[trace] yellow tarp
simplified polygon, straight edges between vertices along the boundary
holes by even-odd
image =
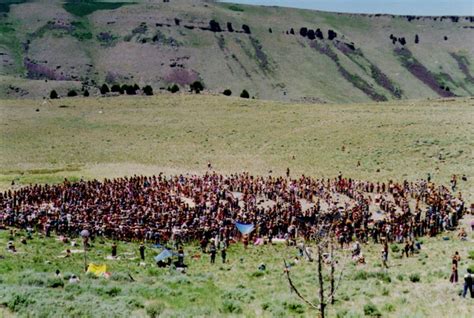
[[[100,276],[104,274],[104,272],[105,274],[107,269],[106,264],[102,264],[98,265],[96,264],[90,263],[88,267],[87,272],[90,273],[88,272],[95,274],[96,276]]]

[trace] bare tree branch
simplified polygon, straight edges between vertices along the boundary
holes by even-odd
[[[316,305],[312,303],[303,297],[296,287],[293,283],[290,276],[289,270],[285,259],[284,261],[286,275],[291,289],[292,290],[295,292],[298,297],[314,309],[319,310],[319,307]]]

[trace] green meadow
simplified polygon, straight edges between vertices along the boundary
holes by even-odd
[[[45,102],[41,100],[1,100],[0,105],[0,189],[13,189],[33,183],[59,183],[65,178],[72,180],[112,177],[139,174],[156,174],[205,173],[209,161],[218,173],[249,172],[262,175],[283,175],[289,167],[293,176],[303,174],[319,177],[334,177],[340,172],[357,179],[411,181],[431,175],[435,182],[448,185],[451,175],[467,175],[467,181],[459,181],[459,190],[468,201],[473,199],[473,165],[474,115],[473,100],[468,98],[343,105],[320,105],[296,104],[211,96],[163,95],[153,97],[69,98]],[[119,260],[109,260],[111,241],[96,239],[88,253],[89,263],[106,264],[112,276],[108,279],[85,275],[81,243],[76,248],[36,233],[24,246],[19,239],[27,234],[19,231],[13,239],[19,253],[13,254],[6,251],[9,231],[0,231],[0,317],[297,317],[314,317],[318,314],[292,293],[283,271],[283,260],[294,264],[290,270],[294,283],[310,302],[318,302],[316,263],[307,261],[293,262],[298,250],[284,245],[267,245],[244,250],[240,243],[230,245],[227,263],[211,265],[209,255],[201,253],[196,244],[185,245],[186,262],[189,267],[186,274],[157,267],[152,260],[160,251],[147,244],[145,265],[139,264],[138,243],[118,242]],[[328,307],[328,317],[473,317],[473,300],[460,298],[461,284],[449,284],[451,256],[456,250],[461,254],[460,276],[473,264],[473,232],[466,243],[456,239],[456,232],[447,233],[448,241],[438,238],[424,238],[421,251],[408,259],[401,257],[401,245],[391,245],[388,270],[381,269],[380,245],[366,244],[363,249],[367,264],[355,265],[349,259],[350,251],[337,251],[337,274],[342,273],[335,304]],[[67,279],[74,274],[80,277],[80,284],[70,284]],[[67,248],[76,249],[70,258],[62,258]],[[329,269],[324,267],[324,278],[327,286]],[[260,263],[266,264],[266,270],[258,271]],[[61,270],[62,278],[56,278],[54,272]]]
[[[316,177],[335,177],[340,171],[345,175],[356,179],[411,181],[431,175],[435,183],[448,185],[452,174],[469,176],[467,181],[460,181],[458,188],[466,198],[472,198],[474,191],[474,160],[472,150],[474,146],[474,100],[469,98],[342,105],[296,104],[215,96],[183,95],[177,96],[163,94],[151,97],[83,98],[67,98],[45,103],[41,100],[4,100],[0,102],[0,189],[10,188],[13,180],[16,187],[34,183],[57,183],[66,178],[73,180],[110,177],[138,174],[158,174],[205,173],[209,161],[218,173],[248,172],[266,176],[271,170],[274,175],[283,175],[289,167],[293,176],[304,174]]]
[[[107,270],[112,274],[109,280],[84,273],[84,261],[80,239],[76,240],[79,246],[73,247],[54,238],[47,238],[37,234],[23,246],[18,240],[27,233],[19,232],[15,238],[16,254],[9,253],[4,249],[9,239],[9,231],[0,231],[1,260],[0,273],[0,316],[11,317],[167,317],[315,317],[318,313],[306,305],[291,291],[283,271],[283,259],[292,264],[290,271],[294,283],[305,297],[316,304],[318,300],[316,263],[307,261],[293,262],[298,253],[295,247],[287,247],[283,244],[258,246],[252,246],[245,251],[241,243],[231,245],[228,252],[228,262],[223,264],[218,257],[214,265],[210,264],[210,255],[201,253],[197,245],[192,244],[185,247],[185,263],[189,266],[186,275],[172,269],[161,269],[155,265],[153,259],[160,251],[148,244],[145,251],[146,255],[145,265],[139,263],[138,243],[118,243],[119,260],[106,259],[111,252],[111,241],[96,239],[88,251],[88,262],[107,265]],[[460,275],[464,274],[468,266],[474,266],[472,242],[460,242],[450,233],[451,241],[445,241],[440,238],[423,239],[422,250],[409,258],[401,258],[402,245],[392,245],[389,260],[389,269],[382,269],[380,259],[380,245],[366,244],[363,249],[367,265],[356,265],[350,261],[350,251],[337,251],[336,276],[342,275],[336,295],[336,303],[328,307],[328,317],[472,317],[473,312],[472,299],[460,297],[461,283],[453,286],[449,281],[451,257],[455,250],[459,251],[462,258],[460,265]],[[67,279],[73,274],[80,277],[79,284],[70,284]],[[65,251],[69,247],[73,252],[72,257],[64,259]],[[326,287],[328,283],[329,268],[324,268]],[[257,269],[262,262],[267,266],[265,272]],[[55,272],[59,268],[62,278],[55,278]],[[467,258],[471,250],[471,259]]]

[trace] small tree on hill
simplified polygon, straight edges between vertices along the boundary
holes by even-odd
[[[88,90],[86,89],[83,94],[84,97],[89,97],[90,95]]]
[[[126,94],[129,95],[136,95],[136,90],[134,86],[127,86],[126,90]]]
[[[74,97],[78,95],[76,91],[74,90],[70,90],[69,92],[68,90],[67,96],[70,97]]]
[[[56,91],[54,90],[53,89],[50,93],[50,99],[57,99],[59,97]]]
[[[227,89],[223,91],[223,95],[227,96],[231,96],[232,95],[232,91],[229,89]]]
[[[300,34],[302,37],[306,37],[307,35],[308,29],[306,27],[302,27],[301,29],[300,27]]]
[[[241,93],[240,96],[242,98],[248,98],[246,99],[250,98],[250,96],[247,90],[244,89]]]
[[[178,85],[174,84],[172,86],[168,87],[168,91],[169,91],[174,94],[175,93],[179,91],[179,89]]]
[[[153,90],[151,86],[149,85],[145,85],[147,86],[143,87],[143,93],[148,96],[154,95],[153,94]]]
[[[194,81],[196,82],[193,82],[190,86],[191,91],[193,91],[197,94],[199,94],[204,88],[203,84],[199,81]]]
[[[122,89],[120,85],[116,84],[114,84],[113,86],[112,84],[111,91],[112,92],[123,94],[124,91]]]
[[[125,93],[126,92],[129,85],[125,84],[124,83],[121,87],[121,94]]]
[[[135,83],[133,87],[135,90],[136,91],[140,90],[140,87]]]
[[[107,84],[104,83],[101,88],[100,91],[102,95],[104,95],[110,92],[109,87],[108,88]]]

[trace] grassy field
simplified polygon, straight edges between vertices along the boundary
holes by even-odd
[[[294,176],[304,173],[316,177],[335,177],[339,171],[352,177],[373,180],[415,180],[431,173],[435,182],[448,184],[451,174],[467,175],[468,182],[460,181],[460,191],[472,201],[474,192],[473,128],[474,106],[472,99],[459,99],[344,105],[302,105],[209,96],[162,95],[153,97],[71,98],[44,103],[40,100],[0,100],[0,189],[14,188],[31,183],[55,183],[67,178],[73,180],[141,174],[204,173],[209,160],[217,172],[230,173],[245,170],[258,174],[282,175],[288,166]],[[110,280],[83,275],[83,254],[77,253],[70,258],[58,258],[68,246],[53,238],[42,238],[36,233],[26,246],[19,242],[20,234],[14,238],[19,254],[10,254],[4,249],[9,239],[7,230],[0,232],[0,317],[119,317],[123,316],[204,317],[240,316],[253,317],[315,317],[316,313],[291,293],[283,271],[283,259],[291,261],[298,251],[280,245],[253,247],[245,252],[239,243],[229,248],[229,263],[210,265],[208,254],[196,260],[190,257],[200,253],[195,245],[185,246],[186,261],[190,267],[186,275],[167,269],[158,269],[151,259],[160,252],[148,245],[146,266],[139,265],[137,243],[119,243],[120,260],[106,260],[112,242],[95,240],[88,259],[96,263],[106,263],[112,275]],[[329,317],[360,317],[379,314],[385,317],[473,317],[472,300],[458,297],[461,285],[452,286],[448,281],[451,255],[457,249],[462,257],[460,273],[473,264],[467,257],[473,249],[473,235],[470,231],[470,242],[459,242],[451,232],[449,242],[440,238],[425,239],[421,252],[408,259],[400,259],[400,252],[391,252],[388,271],[381,268],[379,256],[381,246],[370,244],[362,248],[368,264],[357,266],[347,262],[347,250],[339,254],[343,277],[335,305],[329,308]],[[311,301],[317,301],[316,264],[302,261],[291,269],[295,283]],[[76,286],[54,278],[55,269],[60,269],[64,276],[79,274],[82,282]],[[266,272],[257,271],[260,263],[266,263]]]
[[[4,100],[0,102],[0,189],[9,188],[13,179],[17,186],[35,182],[59,183],[66,177],[72,180],[109,177],[138,174],[204,173],[209,160],[217,172],[228,173],[245,171],[266,175],[271,169],[274,175],[283,175],[288,166],[293,176],[305,174],[317,177],[334,177],[340,172],[354,178],[373,180],[415,180],[431,174],[435,182],[448,185],[452,174],[467,175],[468,182],[460,181],[459,189],[472,200],[474,192],[474,100],[469,99],[393,102],[378,104],[332,105],[301,105],[210,96],[180,96],[163,95],[147,98],[115,98],[63,99],[44,104],[39,100]]]
[[[282,245],[251,247],[246,252],[240,243],[230,246],[228,257],[229,262],[223,265],[219,258],[214,265],[209,264],[209,256],[201,253],[195,245],[185,247],[185,262],[190,266],[186,275],[170,269],[159,269],[154,265],[152,257],[160,251],[147,245],[145,265],[140,265],[137,243],[118,243],[119,260],[105,260],[110,253],[110,241],[95,241],[88,254],[89,261],[97,264],[105,263],[112,275],[109,280],[83,274],[83,253],[76,253],[70,258],[61,258],[67,248],[75,249],[53,238],[45,238],[35,234],[26,246],[19,243],[20,232],[14,239],[19,253],[11,254],[2,249],[9,239],[8,231],[0,231],[1,260],[0,273],[0,316],[39,317],[214,317],[231,316],[262,317],[314,317],[318,314],[302,302],[291,292],[283,272],[283,258],[290,262],[297,254],[296,248]],[[366,316],[399,317],[472,317],[474,310],[471,299],[458,297],[462,284],[453,285],[448,282],[451,255],[456,249],[461,254],[460,273],[464,273],[467,266],[474,265],[474,260],[467,258],[474,236],[470,234],[471,242],[459,242],[451,234],[451,241],[447,242],[439,238],[423,240],[422,251],[407,259],[400,257],[400,252],[391,252],[388,270],[382,270],[379,255],[380,246],[370,244],[362,248],[367,260],[367,265],[355,265],[346,261],[349,252],[338,252],[340,263],[337,272],[344,270],[335,305],[328,308],[329,317],[362,317]],[[317,302],[317,279],[315,263],[302,261],[291,267],[291,274],[295,284],[310,301]],[[66,280],[71,274],[79,275],[81,282],[75,286]],[[58,268],[64,277],[58,280],[54,274]],[[262,263],[266,263],[266,271],[259,271],[257,267]],[[200,259],[191,258],[197,254],[201,255]]]

